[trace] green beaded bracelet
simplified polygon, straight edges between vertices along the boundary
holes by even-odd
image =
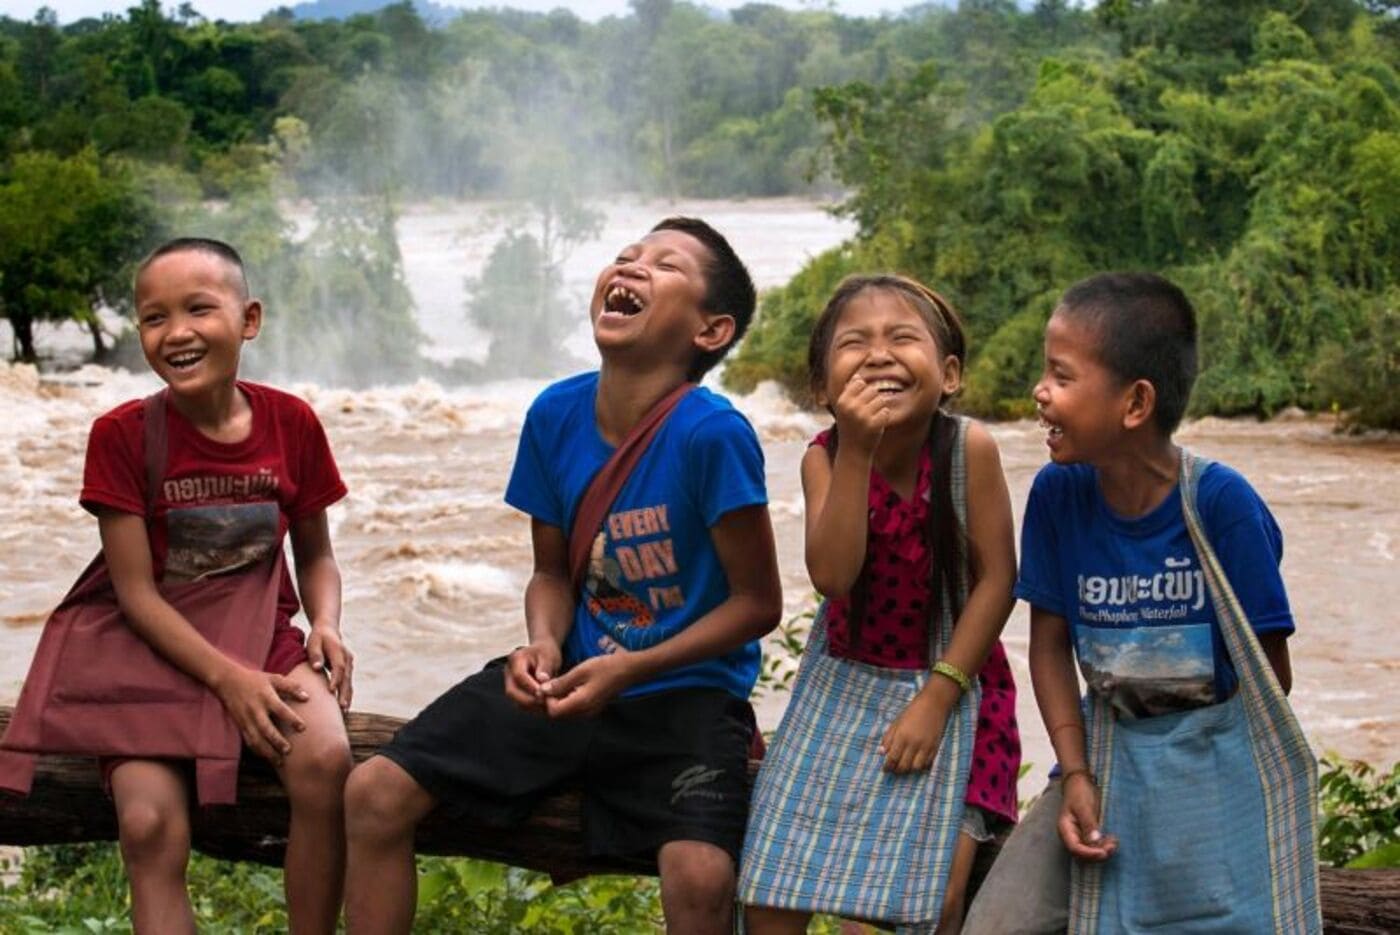
[[[932,667],[932,671],[942,675],[952,680],[959,686],[961,691],[965,693],[971,690],[972,686],[969,676],[956,666],[944,660],[937,660]]]

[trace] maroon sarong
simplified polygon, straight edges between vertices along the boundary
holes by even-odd
[[[29,794],[39,753],[126,757],[194,759],[199,804],[232,804],[236,799],[237,771],[243,743],[237,726],[211,690],[167,661],[131,628],[120,610],[103,555],[99,553],[47,621],[8,728],[0,742],[0,789]],[[158,584],[158,590],[213,646],[241,664],[261,670],[272,638],[284,561],[280,547],[273,556],[243,571],[195,581]],[[145,400],[145,443],[148,517],[166,464],[164,390]]]

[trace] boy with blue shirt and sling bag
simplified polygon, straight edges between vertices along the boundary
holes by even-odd
[[[347,919],[350,932],[407,932],[411,929],[416,886],[412,832],[434,807],[500,826],[523,821],[539,801],[566,782],[583,786],[583,832],[590,854],[656,860],[667,927],[682,932],[728,932],[733,920],[735,870],[748,810],[747,761],[755,726],[747,700],[761,661],[757,640],[777,624],[783,601],[766,501],[762,453],[752,427],[725,399],[694,385],[743,333],[756,301],[748,273],[723,237],[699,220],[671,217],[626,249],[599,274],[590,310],[602,368],[556,383],[539,395],[527,416],[505,500],[530,516],[535,567],[524,597],[528,643],[447,691],[352,774],[346,791],[349,841]]]
[[[1279,570],[1282,536],[1267,507],[1242,476],[1172,443],[1196,374],[1195,314],[1181,290],[1156,275],[1115,273],[1093,276],[1069,288],[1046,327],[1044,374],[1033,392],[1052,456],[1033,484],[1025,516],[1017,595],[1032,604],[1030,664],[1037,697],[1060,771],[1005,846],[970,910],[966,933],[1060,932],[1321,932],[1316,860],[1316,763],[1285,697],[1292,678],[1286,639],[1294,625]],[[1089,691],[1081,705],[1075,659]]]

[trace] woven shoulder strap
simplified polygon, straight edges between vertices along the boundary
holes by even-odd
[[[166,466],[168,449],[167,401],[168,389],[163,388],[143,399],[143,453],[146,483],[144,493],[146,518],[149,523],[154,519],[156,502]]]
[[[1182,449],[1180,485],[1186,522],[1200,561],[1219,623],[1223,641],[1236,673],[1264,796],[1276,930],[1280,932],[1319,932],[1321,924],[1316,853],[1318,777],[1316,759],[1247,616],[1208,539],[1196,504],[1200,479],[1210,462]]]
[[[962,531],[966,542],[967,498],[966,437],[969,420],[966,416],[952,416],[956,424],[956,433],[950,458],[950,472],[951,498],[958,528]],[[953,627],[956,622],[950,607],[945,606],[941,619],[932,621],[929,628],[930,646],[930,663],[941,656],[951,641]],[[964,560],[956,573],[959,605],[965,605],[968,592],[968,560],[969,544],[963,551]]]
[[[569,537],[569,564],[573,589],[576,594],[583,585],[593,541],[605,517],[627,480],[670,413],[689,392],[696,388],[696,384],[687,382],[677,387],[652,406],[628,434],[592,480],[580,500]]]

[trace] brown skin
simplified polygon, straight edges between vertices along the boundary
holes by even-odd
[[[339,912],[344,848],[341,788],[352,763],[340,711],[350,705],[353,660],[339,633],[341,582],[323,511],[293,523],[290,532],[300,593],[311,627],[308,655],[330,667],[330,681],[304,663],[286,677],[257,671],[224,656],[160,595],[155,583],[150,545],[143,516],[106,509],[99,511],[99,531],[117,599],[131,627],[171,663],[212,690],[235,721],[247,745],[279,769],[293,809],[285,875],[290,923],[293,932],[331,932]],[[241,442],[252,432],[252,410],[236,383],[241,344],[257,335],[262,322],[262,304],[243,295],[240,277],[221,259],[201,251],[180,251],[154,260],[137,278],[136,305],[141,344],[149,365],[169,386],[171,404],[208,438],[225,443]],[[133,924],[139,932],[186,931],[193,923],[183,879],[188,852],[187,791],[183,775],[167,764],[137,760],[125,763],[113,773],[113,792],[133,896]]]
[[[858,294],[846,307],[834,330],[827,363],[828,385],[816,388],[817,401],[834,411],[840,443],[833,461],[822,447],[809,447],[801,464],[807,520],[805,557],[814,586],[826,597],[846,597],[858,577],[867,549],[869,479],[873,468],[906,500],[915,490],[920,452],[927,442],[928,427],[942,399],[960,388],[961,365],[955,356],[943,354],[924,319],[897,295],[874,289]],[[982,425],[973,423],[967,433],[969,559],[977,571],[943,659],[975,678],[1006,622],[1012,606],[1015,563],[1012,511],[996,444]],[[885,731],[881,743],[887,770],[896,774],[928,770],[935,760],[949,716],[961,693],[956,682],[936,674]],[[961,929],[962,903],[977,841],[960,834],[938,932],[948,935]],[[756,935],[804,931],[811,914],[753,906],[746,908],[746,925]]]
[[[1057,311],[1046,326],[1044,371],[1032,394],[1049,434],[1046,440],[1055,463],[1085,462],[1096,468],[1104,500],[1115,513],[1130,518],[1147,515],[1175,491],[1180,467],[1180,450],[1154,423],[1156,389],[1148,380],[1122,381],[1094,355],[1098,337],[1080,321]],[[1079,705],[1079,690],[1069,625],[1064,617],[1031,607],[1030,665],[1035,693],[1056,757],[1067,775],[1058,829],[1067,849],[1077,858],[1101,862],[1112,856],[1118,842],[1099,827],[1100,795],[1088,773],[1085,732]],[[1264,650],[1285,692],[1291,690],[1291,665],[1285,636],[1273,634],[1260,638]]]
[[[566,531],[532,520],[534,570],[524,593],[528,644],[509,655],[505,676],[506,694],[519,705],[547,717],[592,717],[627,687],[674,668],[727,653],[771,631],[781,618],[782,596],[768,508],[756,505],[724,514],[710,532],[729,586],[729,598],[677,635],[647,650],[617,652],[585,661],[562,675],[563,643],[572,625],[576,598],[570,581]],[[589,310],[602,360],[595,413],[602,438],[616,445],[658,400],[683,383],[697,355],[728,346],[735,332],[734,318],[703,309],[709,251],[689,234],[660,230],[629,246],[600,273]],[[416,891],[412,828],[437,802],[396,764],[378,756],[354,770],[348,786],[351,844],[348,874],[347,922],[352,933],[409,932]],[[729,933],[735,881],[734,862],[724,850],[703,841],[670,841],[658,851],[663,908],[669,933]],[[607,295],[620,285],[641,299],[640,313],[626,317],[607,310]]]

